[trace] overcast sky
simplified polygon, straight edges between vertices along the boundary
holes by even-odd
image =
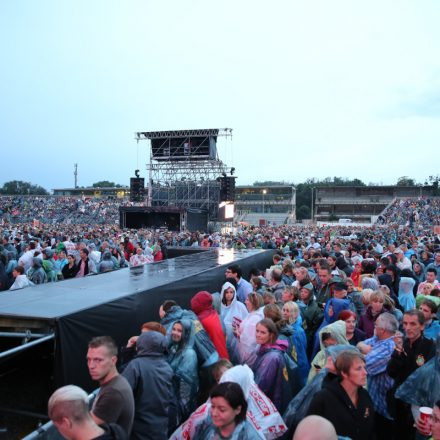
[[[440,126],[440,1],[279,0],[269,1],[222,0],[124,1],[99,0],[7,1],[0,1],[0,127],[1,163],[0,184],[17,178],[50,188],[73,186],[73,165],[78,162],[80,187],[104,179],[127,185],[138,163],[144,176],[148,149],[146,141],[137,146],[133,132],[180,129],[232,127],[233,139],[219,142],[220,158],[237,169],[238,184],[249,184],[257,180],[284,180],[298,183],[312,177],[340,176],[393,185],[404,174],[422,183],[427,176],[438,173]]]

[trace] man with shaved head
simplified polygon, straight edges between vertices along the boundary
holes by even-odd
[[[74,385],[69,385],[60,388],[53,393],[48,402],[48,415],[59,432],[65,439],[72,440],[80,439],[83,440],[125,440],[128,438],[126,432],[118,425],[114,424],[98,426],[92,418],[89,412],[88,405],[88,397],[84,390]]]
[[[293,437],[293,440],[339,440],[337,435],[335,429],[330,421],[320,416],[315,415],[311,415],[303,419],[298,425]]]

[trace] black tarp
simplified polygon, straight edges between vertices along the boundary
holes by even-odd
[[[134,289],[133,293],[125,295],[107,302],[61,317],[57,319],[57,343],[60,347],[56,351],[55,381],[57,385],[75,383],[90,392],[95,385],[90,380],[85,360],[88,342],[93,336],[104,335],[111,335],[119,346],[123,346],[130,336],[139,334],[140,326],[147,321],[159,320],[158,309],[165,299],[172,299],[185,308],[190,308],[190,298],[199,290],[219,291],[224,280],[225,267],[233,262],[239,263],[245,274],[253,267],[266,268],[270,263],[273,252],[261,251],[224,251],[220,250],[196,254],[165,261],[157,265],[146,265],[142,274],[124,273],[125,281]],[[115,293],[119,290],[116,283],[110,281],[104,288]]]
[[[52,326],[56,332],[55,347],[55,385],[76,384],[91,392],[95,385],[89,377],[85,360],[88,342],[92,337],[100,335],[112,335],[119,346],[123,346],[131,335],[139,334],[141,323],[159,319],[158,310],[165,299],[172,299],[185,308],[189,308],[191,298],[198,290],[219,291],[224,278],[225,269],[229,264],[237,263],[241,266],[246,277],[249,270],[254,267],[264,268],[269,266],[274,251],[250,250],[239,251],[218,249],[201,252],[144,266],[142,271],[125,269],[96,276],[67,280],[60,283],[51,283],[16,292],[5,292],[0,297],[0,315],[10,318],[40,320]]]

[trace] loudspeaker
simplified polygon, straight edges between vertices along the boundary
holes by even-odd
[[[231,202],[235,200],[235,181],[236,177],[232,176],[226,176],[219,178],[220,180],[220,202],[226,201],[230,201]]]
[[[137,202],[135,201],[140,202],[144,200],[145,195],[144,186],[144,178],[134,177],[135,178],[130,178],[130,201]]]

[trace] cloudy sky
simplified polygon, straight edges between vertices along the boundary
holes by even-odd
[[[220,142],[220,158],[237,169],[238,184],[249,184],[257,180],[285,180],[297,183],[312,177],[338,176],[392,184],[405,174],[421,182],[438,171],[440,118],[440,1],[420,1],[286,0],[262,1],[232,0],[155,0],[4,1],[0,2],[0,129],[1,163],[0,184],[13,179],[30,181],[48,188],[73,186],[73,164],[79,164],[79,185],[86,186],[104,178],[126,185],[138,164],[144,176],[148,152],[148,143],[135,144],[134,131],[232,127],[233,139]]]

